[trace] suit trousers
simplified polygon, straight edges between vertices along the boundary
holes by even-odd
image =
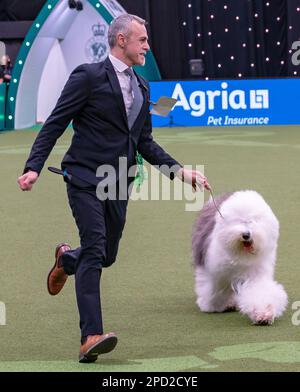
[[[128,200],[98,200],[96,193],[96,187],[84,188],[79,188],[71,184],[67,184],[67,193],[72,213],[79,231],[80,241],[80,247],[64,253],[62,257],[62,264],[65,271],[69,276],[75,274],[75,287],[80,320],[81,338],[83,343],[87,335],[103,334],[103,326],[100,293],[100,279],[103,268],[108,267],[113,264],[116,258],[119,244],[125,223]]]

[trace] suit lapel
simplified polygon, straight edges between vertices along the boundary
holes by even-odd
[[[145,83],[135,71],[136,78],[137,76],[138,83],[142,92],[143,98],[143,103],[140,111],[136,119],[134,124],[137,122],[141,115],[147,107],[148,106],[149,96],[148,98],[149,93],[148,88]]]
[[[135,74],[137,78],[139,84],[142,91],[144,102],[143,100],[143,105],[147,104],[148,98],[148,93],[149,95],[148,88],[145,83],[144,80],[142,80],[140,76],[135,72]]]
[[[123,118],[128,128],[128,124],[125,106],[121,89],[116,73],[108,57],[107,57],[105,61],[105,66],[108,77],[110,83],[119,107]]]

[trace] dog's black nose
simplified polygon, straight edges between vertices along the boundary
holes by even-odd
[[[249,240],[251,236],[250,232],[244,232],[242,235],[243,240],[248,241]]]

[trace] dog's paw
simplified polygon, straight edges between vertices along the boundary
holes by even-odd
[[[275,312],[274,307],[270,304],[264,309],[254,309],[250,317],[254,325],[269,325],[273,324],[275,316]]]

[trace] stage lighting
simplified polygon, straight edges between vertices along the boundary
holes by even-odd
[[[68,0],[68,4],[70,9],[76,9],[76,6],[77,4],[75,0]]]
[[[77,11],[79,11],[83,10],[83,5],[81,1],[77,1],[76,7]]]
[[[189,60],[190,71],[191,75],[203,76],[204,72],[204,63],[202,59],[193,59]]]
[[[81,11],[83,10],[83,6],[82,2],[78,0],[79,1],[73,0],[68,0],[68,4],[70,9],[76,9],[77,11]]]
[[[202,76],[204,72],[204,67],[203,60],[201,59],[191,59],[189,62],[191,76],[192,75]]]

